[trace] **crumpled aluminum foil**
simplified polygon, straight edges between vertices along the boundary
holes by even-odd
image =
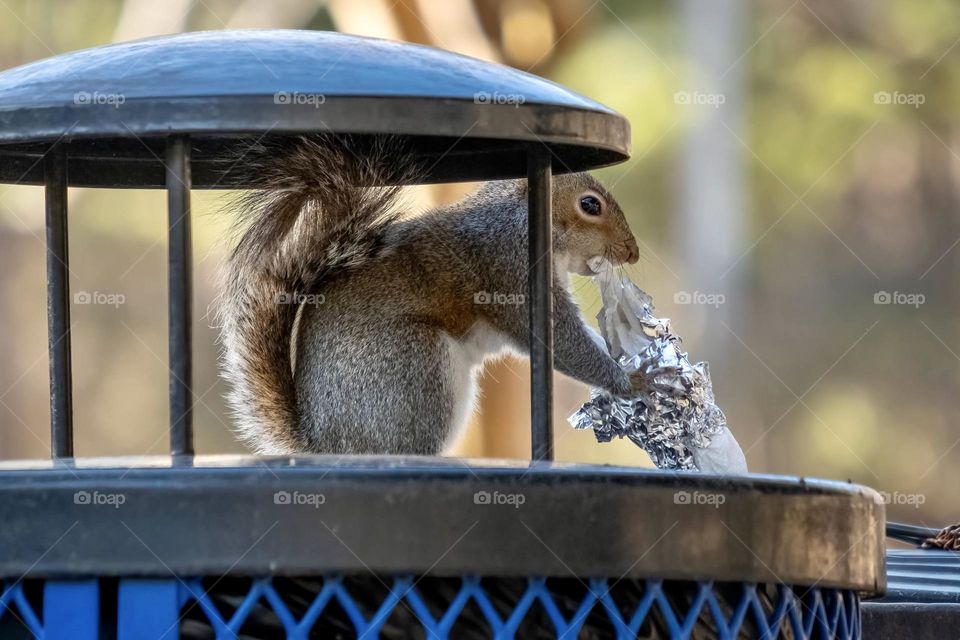
[[[746,473],[747,469],[742,451],[727,427],[725,415],[715,403],[707,362],[691,363],[680,347],[681,339],[672,332],[669,319],[654,317],[652,299],[625,276],[618,275],[610,262],[596,258],[591,265],[602,294],[603,308],[598,315],[601,334],[609,353],[629,372],[643,370],[653,381],[652,390],[634,398],[620,398],[598,389],[591,391],[591,399],[568,419],[576,429],[593,429],[599,442],[607,442],[616,437],[626,437],[645,450],[659,469],[696,470],[721,473]]]

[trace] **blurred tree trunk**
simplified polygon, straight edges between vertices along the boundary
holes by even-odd
[[[511,358],[489,364],[481,380],[483,394],[480,405],[481,409],[477,419],[482,433],[481,450],[477,453],[487,457],[528,459],[531,455],[530,415],[530,372],[528,363]]]
[[[398,3],[382,0],[372,0],[362,3],[351,0],[328,0],[327,7],[335,27],[339,32],[398,40],[403,40],[405,36],[398,24],[392,7]]]
[[[958,305],[956,281],[960,264],[960,246],[951,246],[960,236],[960,220],[957,215],[960,210],[960,177],[957,167],[958,161],[945,145],[955,140],[949,123],[934,118],[926,122],[932,131],[920,130],[920,190],[922,211],[932,239],[927,255],[920,263],[923,270],[929,269],[929,273],[923,279],[938,304],[938,310],[948,317],[955,317]]]
[[[49,419],[47,385],[45,290],[40,283],[45,282],[43,252],[36,239],[25,233],[11,232],[0,225],[0,326],[3,330],[0,344],[0,459],[18,459],[43,457],[48,454]],[[41,317],[43,322],[33,321]]]
[[[165,2],[158,2],[154,0],[125,0],[122,5],[119,17],[112,38],[113,42],[119,42],[159,35],[180,33],[186,30],[188,17],[195,2],[191,0],[169,0]]]
[[[11,413],[17,409],[12,404],[15,400],[7,393],[14,381],[15,368],[8,365],[14,362],[13,340],[0,339],[0,362],[8,364],[0,368],[0,397],[4,404],[0,404],[0,459],[10,458],[17,449],[14,437],[17,428],[16,419]],[[7,264],[4,270],[6,277],[0,279],[0,327],[4,328],[4,338],[16,328],[11,310],[10,290],[13,285],[12,276],[15,272],[15,264]],[[0,264],[10,263],[12,248],[5,232],[0,228]]]
[[[718,106],[699,104],[693,96],[688,109],[695,109],[695,124],[688,130],[683,147],[680,186],[680,215],[677,232],[688,292],[723,293],[728,301],[717,308],[702,306],[697,311],[710,314],[710,326],[722,327],[721,321],[730,326],[742,300],[742,274],[748,270],[749,255],[721,279],[746,246],[745,233],[743,150],[738,138],[743,139],[743,63],[738,60],[744,48],[742,26],[746,20],[743,0],[718,0],[708,3],[697,0],[683,0],[682,19],[685,36],[684,49],[689,50],[695,77],[686,77],[684,89],[688,95],[723,101]],[[721,360],[727,355],[731,336],[724,330],[715,330],[702,346],[698,358]]]
[[[263,0],[243,0],[227,20],[226,28],[230,29],[251,28],[264,29],[287,28],[304,28],[321,7],[315,0],[287,0],[271,2],[263,2]]]

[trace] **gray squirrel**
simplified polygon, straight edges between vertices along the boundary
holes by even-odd
[[[256,189],[246,192],[239,204],[241,236],[226,265],[219,306],[224,376],[232,388],[228,396],[240,438],[257,453],[268,455],[307,453],[438,455],[455,438],[472,413],[476,392],[474,377],[485,360],[508,351],[529,353],[527,290],[527,180],[490,181],[459,202],[406,218],[399,207],[401,189],[419,170],[392,138],[380,137],[361,145],[350,137],[304,136],[285,146],[256,145],[242,163]],[[557,371],[620,396],[634,395],[652,384],[643,373],[628,375],[590,332],[568,290],[568,273],[591,274],[587,261],[599,255],[616,264],[637,262],[639,249],[619,205],[601,184],[585,173],[554,176],[552,196],[554,262],[554,360]]]

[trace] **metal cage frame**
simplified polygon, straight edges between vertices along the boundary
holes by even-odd
[[[73,450],[67,186],[162,187],[168,192],[170,427],[170,455],[187,457],[193,453],[191,402],[192,375],[190,191],[195,187],[234,188],[246,186],[217,164],[216,151],[231,140],[243,140],[245,134],[284,136],[313,131],[398,135],[413,141],[413,148],[431,162],[425,181],[527,176],[529,183],[529,281],[533,459],[552,460],[552,322],[551,173],[581,170],[621,161],[629,156],[629,127],[625,119],[603,106],[529,74],[425,47],[329,33],[290,31],[222,31],[157,38],[73,52],[0,73],[0,180],[44,185],[46,193],[48,299],[52,458],[71,459]],[[171,95],[157,96],[153,76],[142,69],[163,58]],[[112,96],[122,102],[122,117],[95,104],[99,95]],[[299,95],[322,97],[325,108],[320,116],[314,105],[294,103]],[[223,74],[241,64],[250,78],[224,83]],[[311,76],[315,64],[337,59],[318,80]],[[400,75],[388,79],[381,67],[391,62]],[[520,104],[497,104],[497,95],[514,96]],[[210,66],[197,70],[194,61],[202,55]],[[273,64],[282,65],[283,82],[272,70]],[[201,151],[201,162],[194,161],[194,149]],[[439,150],[434,140],[451,142]]]

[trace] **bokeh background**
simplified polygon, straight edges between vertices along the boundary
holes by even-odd
[[[693,358],[709,360],[719,401],[755,472],[819,476],[865,483],[887,493],[889,517],[937,527],[959,518],[960,292],[960,3],[947,0],[475,0],[0,0],[0,69],[75,49],[181,31],[230,28],[326,29],[424,43],[533,71],[613,107],[632,121],[634,158],[600,172],[627,211],[644,255],[631,273],[673,323]],[[71,288],[117,303],[73,305],[75,427],[78,456],[164,454],[167,444],[165,195],[161,192],[72,189],[70,193]],[[42,189],[3,185],[0,189],[0,459],[41,458],[49,454]],[[200,453],[238,453],[217,372],[216,331],[207,312],[227,247],[223,235],[229,221],[229,195],[194,192],[194,227],[196,285],[195,369],[197,446]],[[481,409],[456,451],[463,456],[529,457],[529,390],[526,363],[510,360],[491,366],[484,375]],[[559,460],[650,466],[645,455],[628,442],[601,444],[567,426],[566,417],[588,396],[584,386],[557,375],[556,440]],[[413,199],[419,209],[457,198],[472,185],[418,188]],[[578,278],[574,289],[589,318],[600,302],[590,282]]]

